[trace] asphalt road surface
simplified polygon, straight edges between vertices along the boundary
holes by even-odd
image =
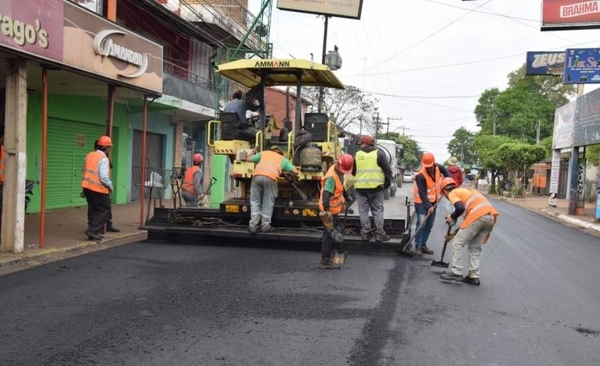
[[[599,267],[600,247],[598,239],[502,201],[493,201],[500,213],[499,222],[482,254],[482,286],[440,282],[441,269],[430,266],[432,259],[439,260],[445,227],[440,213],[428,245],[437,252],[423,262],[392,255],[350,254],[348,263],[341,270],[325,271],[317,269],[320,253],[310,251],[218,245],[214,243],[192,243],[144,242],[121,246],[6,275],[0,277],[0,365],[330,365],[545,365],[600,365]],[[388,205],[402,205],[411,185],[406,185]]]

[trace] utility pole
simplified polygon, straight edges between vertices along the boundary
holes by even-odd
[[[537,122],[536,129],[536,144],[539,144],[540,142],[540,133],[541,127],[539,119]]]
[[[389,134],[390,121],[394,121],[395,120],[400,121],[404,119],[402,117],[396,118],[392,118],[388,117],[387,120],[387,127],[386,134]]]
[[[374,118],[375,122],[375,135],[374,137],[376,138],[379,132],[379,127],[380,121],[379,112],[376,112],[373,118]]]

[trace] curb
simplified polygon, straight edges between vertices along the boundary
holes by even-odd
[[[567,215],[562,214],[553,212],[543,208],[539,210],[547,215],[554,217],[560,220],[576,226],[580,228],[593,230],[599,232],[600,232],[600,225],[598,224],[590,223],[586,221],[573,218]]]
[[[6,267],[30,260],[34,260],[47,257],[52,255],[64,253],[74,252],[88,248],[94,248],[94,251],[106,249],[112,247],[126,244],[147,239],[147,232],[145,231],[136,232],[123,234],[112,236],[100,242],[90,241],[84,241],[68,247],[60,248],[55,248],[36,250],[28,252],[15,253],[13,258],[9,258],[3,261],[0,261],[0,268]]]

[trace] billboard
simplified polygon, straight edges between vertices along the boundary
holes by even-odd
[[[318,1],[312,0],[278,0],[277,5],[277,9],[326,15],[356,19],[360,19],[363,0],[322,0]]]
[[[583,146],[600,143],[600,89],[596,89],[582,96],[579,96],[576,101],[577,105],[575,115],[575,121],[573,135],[573,146]]]
[[[556,109],[555,114],[553,133],[552,148],[557,149],[567,148],[573,146],[573,137],[575,126],[575,120],[577,101],[573,101],[568,104]]]
[[[565,67],[565,52],[539,51],[531,51],[527,52],[526,65],[526,75],[562,75]]]
[[[600,48],[592,48],[590,49],[567,49],[565,52],[565,68],[563,78],[563,84],[581,84],[600,83]]]
[[[542,20],[541,31],[580,29],[593,29],[600,28],[600,1],[570,0],[542,0]]]

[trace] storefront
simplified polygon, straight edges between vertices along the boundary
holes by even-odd
[[[86,154],[93,149],[94,141],[101,135],[111,135],[114,147],[111,152],[112,172],[115,187],[113,202],[128,202],[132,194],[132,165],[142,165],[132,162],[133,142],[140,131],[145,134],[148,130],[148,114],[166,106],[150,106],[149,100],[162,94],[162,46],[129,31],[79,6],[63,0],[3,0],[0,5],[3,26],[0,32],[0,89],[5,90],[4,124],[6,157],[5,168],[4,197],[2,212],[2,250],[22,251],[22,237],[24,188],[26,179],[38,181],[28,212],[43,212],[47,209],[86,205],[80,194],[81,165]],[[162,146],[148,145],[163,150],[160,154],[165,160],[172,159],[174,132],[167,115],[153,114],[151,130],[162,137]],[[144,147],[138,156],[140,161],[149,155]]]

